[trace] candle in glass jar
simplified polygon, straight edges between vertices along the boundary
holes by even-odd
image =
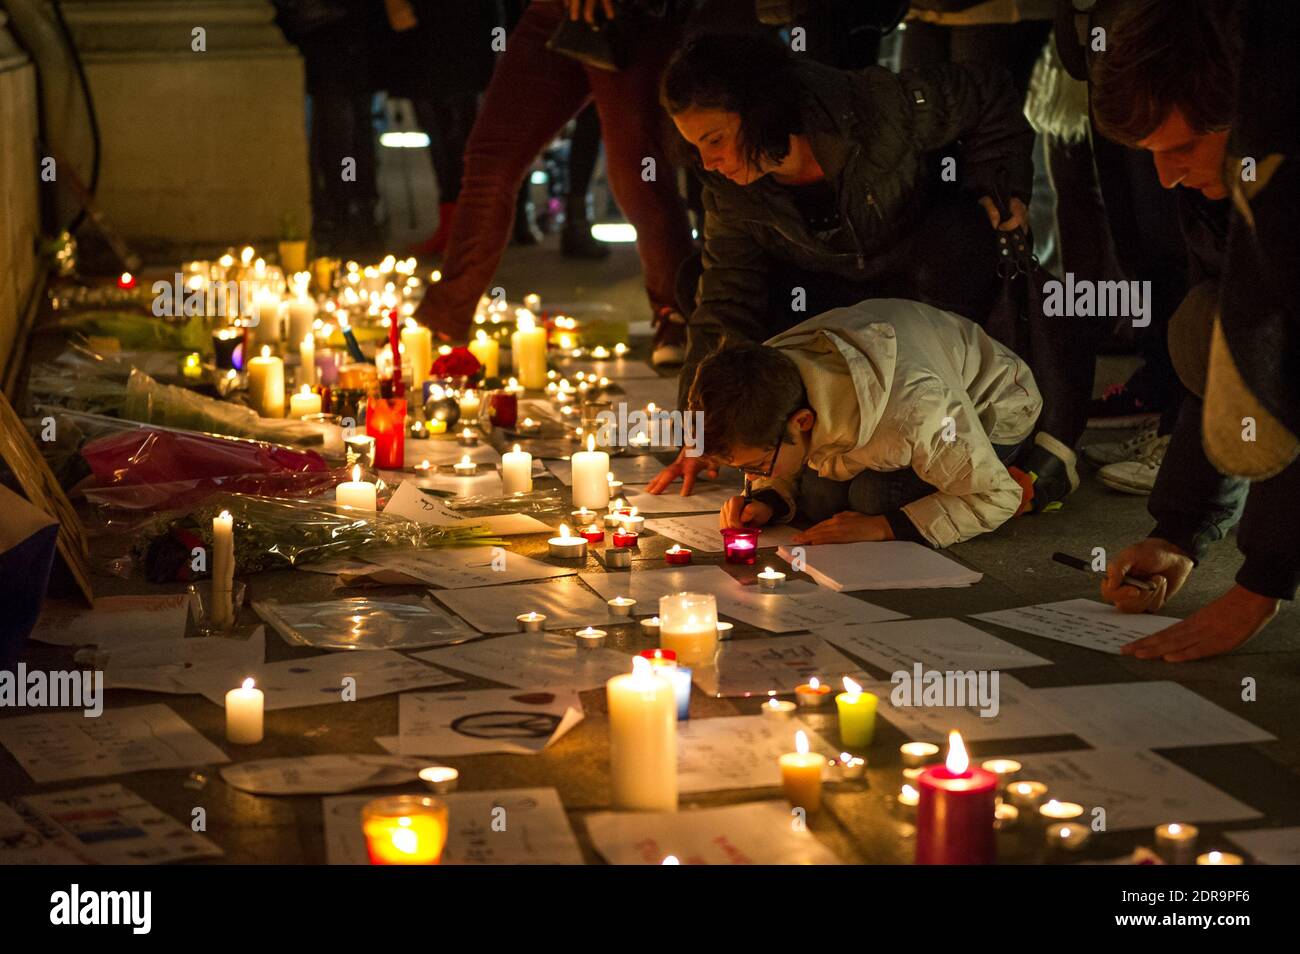
[[[532,455],[521,450],[519,444],[515,444],[512,451],[502,455],[502,493],[507,496],[514,494],[531,492],[533,487],[532,476]]]
[[[465,389],[461,394],[458,400],[461,421],[477,421],[479,417],[481,408],[481,399],[478,393],[473,389]]]
[[[661,597],[659,603],[660,633],[660,647],[675,651],[679,664],[692,667],[711,664],[716,654],[718,641],[716,601],[712,594],[689,593],[684,592]]]
[[[264,693],[255,688],[253,679],[249,678],[244,680],[241,687],[227,692],[225,696],[226,720],[226,735],[229,742],[235,744],[257,744],[263,740]]]
[[[373,512],[377,510],[377,489],[375,483],[361,480],[361,470],[359,465],[354,465],[352,473],[352,480],[340,483],[336,489],[336,502],[338,506],[357,510]]]
[[[795,735],[796,751],[780,756],[779,762],[785,796],[791,804],[808,812],[816,812],[820,808],[823,772],[826,759],[819,754],[811,751],[806,733],[800,729]]]
[[[611,792],[613,808],[627,810],[676,811],[678,798],[677,770],[676,693],[670,681],[654,672],[648,660],[634,656],[632,673],[616,676],[606,683],[609,719]]]
[[[271,355],[269,346],[263,346],[260,355],[251,359],[248,363],[248,392],[250,405],[261,417],[278,418],[284,417],[284,366],[280,357]]]
[[[760,531],[753,528],[728,528],[721,531],[724,544],[724,558],[727,563],[746,565],[752,565],[755,561],[757,549],[757,541]]]
[[[303,384],[300,390],[290,396],[290,408],[289,417],[295,419],[301,419],[313,414],[320,414],[322,409],[322,400],[321,395],[314,393],[309,385]]]
[[[469,342],[468,348],[483,367],[483,374],[485,378],[494,378],[499,376],[499,342],[494,338],[488,336],[484,330],[480,329],[476,333],[474,340]]]
[[[571,460],[572,486],[572,499],[575,506],[580,508],[603,509],[608,506],[608,485],[606,478],[609,468],[609,456],[607,452],[595,450],[595,437],[588,435],[587,450],[573,454]]]
[[[371,865],[424,865],[439,864],[447,840],[448,824],[448,809],[443,801],[427,796],[402,795],[380,798],[366,804],[362,810],[362,828]]]
[[[377,467],[390,470],[401,470],[404,466],[407,403],[405,398],[398,397],[387,399],[372,395],[366,400],[366,433],[375,439],[375,462]]]
[[[865,748],[870,746],[874,737],[875,720],[878,698],[872,693],[863,691],[861,686],[846,676],[843,680],[844,691],[836,696],[841,740],[847,748]]]
[[[920,795],[917,814],[916,864],[991,864],[995,859],[996,849],[994,824],[997,776],[971,764],[959,732],[952,731],[949,736],[949,750],[945,764],[926,768],[917,780]]]

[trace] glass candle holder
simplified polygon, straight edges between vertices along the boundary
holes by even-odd
[[[761,530],[754,528],[728,528],[721,531],[723,537],[725,561],[732,564],[754,565],[758,548],[757,543]]]
[[[371,865],[402,865],[439,864],[447,838],[448,826],[448,807],[440,800],[426,796],[403,795],[380,798],[367,803],[362,809],[362,826]]]
[[[227,327],[214,331],[212,337],[215,365],[220,370],[242,370],[247,352],[247,329],[240,327]]]
[[[675,651],[679,665],[690,667],[711,664],[716,654],[718,642],[716,599],[712,594],[690,593],[682,592],[661,597],[659,603],[660,633],[660,647]]]
[[[367,400],[366,419],[366,433],[375,439],[375,466],[380,469],[401,470],[404,465],[404,450],[407,404],[405,398],[383,398],[372,396]]]
[[[504,390],[492,391],[488,400],[489,418],[492,426],[510,429],[516,426],[518,415],[518,403],[517,394]]]

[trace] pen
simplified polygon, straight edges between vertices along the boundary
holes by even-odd
[[[1092,568],[1087,561],[1061,552],[1057,552],[1052,555],[1053,560],[1061,564],[1081,571],[1090,572]],[[1123,584],[1145,591],[1152,591],[1157,588],[1149,582],[1125,575],[1122,579]]]

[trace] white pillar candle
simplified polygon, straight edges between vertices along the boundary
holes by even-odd
[[[251,332],[253,344],[264,344],[277,345],[281,342],[282,303],[279,294],[267,291],[261,291],[254,296],[252,305]]]
[[[571,460],[572,484],[572,499],[575,507],[593,509],[605,509],[609,502],[609,486],[605,476],[609,470],[609,456],[607,452],[595,450],[595,437],[589,434],[587,442],[587,450],[573,454]]]
[[[424,380],[430,378],[433,352],[432,333],[430,329],[419,324],[412,319],[408,319],[401,333],[401,343],[405,351],[405,361],[410,364],[411,372],[410,387],[418,390]]]
[[[712,664],[717,648],[718,639],[716,601],[712,594],[678,593],[661,597],[659,602],[660,644],[661,648],[675,650],[680,665],[692,667]]]
[[[360,480],[360,465],[355,465],[352,472],[353,480],[340,483],[336,489],[336,502],[339,507],[345,507],[353,509],[373,512],[377,510],[376,499],[376,485],[372,482]]]
[[[313,325],[317,317],[318,311],[316,302],[304,294],[299,294],[296,298],[290,299],[285,307],[288,321],[288,340],[299,342],[312,333]]]
[[[512,354],[520,383],[524,389],[543,389],[546,383],[546,329],[536,327],[533,317],[525,311],[518,314],[518,329],[511,336]]]
[[[513,451],[505,453],[502,457],[502,466],[501,470],[502,478],[503,494],[508,496],[517,493],[529,493],[532,489],[532,454],[520,450],[520,444],[514,444]]]
[[[271,418],[284,418],[284,368],[282,360],[278,357],[271,355],[269,346],[263,346],[260,355],[251,359],[248,363],[248,389],[250,406],[261,416]]]
[[[233,582],[234,566],[233,517],[228,511],[223,510],[213,521],[212,585],[210,619],[213,627],[223,628],[233,624]]]
[[[228,691],[225,697],[226,719],[226,735],[229,742],[236,744],[255,744],[261,742],[263,738],[264,693],[255,688],[253,678],[244,680],[242,687]]]
[[[483,375],[487,378],[499,377],[499,342],[494,338],[489,337],[484,330],[480,329],[476,334],[475,339],[469,342],[468,349],[484,367]]]
[[[481,407],[481,399],[478,393],[472,389],[466,389],[459,398],[459,407],[461,420],[467,423],[478,420]]]
[[[300,390],[290,396],[290,408],[289,417],[295,419],[301,419],[309,415],[320,414],[322,407],[322,399],[320,395],[313,392],[307,384],[303,384]]]
[[[299,344],[300,366],[297,382],[301,385],[311,385],[316,383],[315,348],[315,337],[310,332],[301,338]]]
[[[632,673],[613,677],[606,685],[609,720],[611,795],[614,809],[676,812],[678,799],[676,716],[676,695],[672,683],[654,672],[648,660],[634,656]]]

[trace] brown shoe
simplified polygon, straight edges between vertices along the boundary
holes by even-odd
[[[664,306],[657,311],[652,321],[654,331],[651,363],[656,367],[680,367],[684,362],[687,340],[687,326],[685,317],[671,307]]]

